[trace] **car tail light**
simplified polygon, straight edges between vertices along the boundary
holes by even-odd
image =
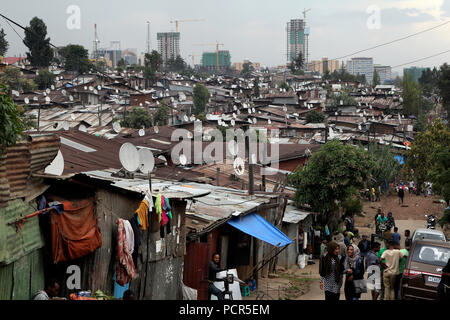
[[[408,278],[413,277],[419,275],[420,275],[423,273],[419,271],[416,271],[408,269],[405,268],[403,275]]]

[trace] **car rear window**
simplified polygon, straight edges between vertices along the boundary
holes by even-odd
[[[412,260],[416,262],[423,263],[440,266],[444,267],[447,263],[450,256],[450,248],[441,247],[437,246],[423,245],[416,245],[412,258]]]
[[[445,239],[442,235],[438,234],[427,233],[423,233],[417,232],[419,233],[416,233],[413,240],[430,240],[441,241],[445,241]]]

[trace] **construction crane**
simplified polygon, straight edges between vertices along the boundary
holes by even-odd
[[[306,52],[306,61],[305,66],[307,66],[309,62],[309,28],[305,30],[306,44],[305,42],[306,46],[305,50]],[[306,13],[312,9],[310,7],[309,9],[305,9],[303,12],[304,19],[303,24],[304,22],[304,28],[306,28]]]
[[[303,12],[304,20],[306,20],[306,13],[311,10],[311,8],[309,9],[305,9]]]
[[[98,45],[100,42],[98,38],[97,29],[97,24],[94,24],[94,29],[95,33],[94,36],[94,40],[93,45],[94,43],[93,54],[93,59],[96,60],[98,59]]]
[[[192,58],[192,67],[195,68],[195,61],[194,60],[196,56],[199,56],[199,54],[194,54],[194,53],[188,56]]]
[[[204,21],[204,19],[186,19],[184,20],[174,20],[169,22],[171,23],[175,23],[176,25],[176,32],[179,32],[179,23],[182,22],[193,22]]]
[[[200,46],[206,46],[215,45],[216,47],[216,69],[218,72],[219,68],[219,47],[220,45],[224,46],[225,45],[217,42],[215,43],[207,43],[199,44],[195,44],[193,45]]]

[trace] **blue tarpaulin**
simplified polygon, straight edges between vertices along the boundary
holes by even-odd
[[[398,160],[398,161],[402,166],[404,163],[404,157],[400,155],[397,155],[393,157],[397,160]]]
[[[274,226],[256,213],[252,213],[241,217],[235,217],[228,221],[228,224],[244,232],[261,240],[271,244],[275,246],[280,243],[280,248],[293,242],[287,236]]]

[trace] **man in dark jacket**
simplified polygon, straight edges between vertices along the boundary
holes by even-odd
[[[219,289],[215,286],[213,282],[217,281],[221,281],[220,280],[216,278],[217,272],[223,271],[219,266],[220,258],[220,254],[217,253],[213,254],[212,259],[209,263],[208,282],[209,283],[208,288],[208,295],[212,294],[216,296],[217,296],[218,300],[224,300],[224,292]]]

